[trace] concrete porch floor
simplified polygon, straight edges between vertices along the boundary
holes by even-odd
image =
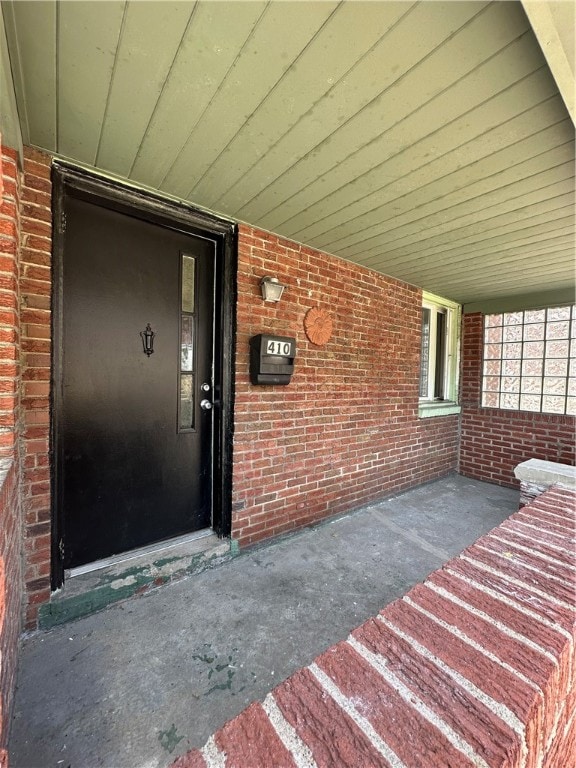
[[[220,566],[108,608],[96,614],[23,639],[10,745],[10,768],[163,768],[188,749],[202,746],[212,732],[255,700],[261,700],[278,683],[397,597],[518,509],[519,492],[453,475],[246,553]]]

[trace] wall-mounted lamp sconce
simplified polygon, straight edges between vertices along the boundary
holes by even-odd
[[[259,283],[264,301],[278,302],[279,301],[286,286],[279,282],[278,278],[269,276],[264,276]]]

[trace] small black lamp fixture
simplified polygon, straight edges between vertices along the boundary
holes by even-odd
[[[286,286],[279,282],[278,278],[269,276],[265,276],[260,281],[260,285],[263,301],[278,302],[280,299]]]
[[[145,331],[139,333],[142,339],[144,353],[149,357],[154,351],[153,346],[153,342],[155,334],[152,330],[149,322],[146,327]]]

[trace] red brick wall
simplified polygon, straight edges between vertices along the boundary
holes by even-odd
[[[480,407],[481,395],[484,315],[479,313],[463,315],[463,337],[461,379],[461,398],[462,410],[459,471],[464,475],[502,485],[519,486],[512,471],[521,462],[534,458],[574,465],[576,457],[574,435],[576,419],[572,416],[533,413]]]
[[[421,290],[270,234],[241,225],[239,237],[237,366],[233,501],[233,535],[243,546],[342,512],[440,475],[455,467],[457,450],[457,416],[418,419]],[[296,337],[297,351],[294,376],[289,386],[251,386],[249,379],[249,337],[263,332]],[[323,346],[314,346],[304,334],[303,319],[311,306],[326,309],[333,319],[333,337]],[[258,280],[267,274],[276,276],[288,286],[279,304],[263,303]]]
[[[20,375],[20,345],[18,277],[20,266],[19,238],[20,234],[19,202],[20,184],[16,153],[2,146],[1,153],[2,192],[0,203],[0,765],[4,765],[7,730],[16,676],[18,639],[21,628],[21,603],[23,594],[22,573],[22,519],[19,495],[20,465],[18,446],[20,427],[19,391]]]
[[[455,416],[418,420],[418,393],[421,295],[418,289],[257,230],[242,226],[239,245],[237,374],[236,378],[233,535],[243,546],[351,509],[401,489],[441,476],[456,466],[458,420]],[[27,148],[22,202],[22,317],[24,444],[23,502],[26,518],[26,577],[28,601],[25,626],[35,627],[39,605],[49,599],[50,543],[50,490],[48,464],[50,353],[50,263],[51,231],[49,157]],[[253,335],[265,331],[297,337],[298,351],[295,374],[289,387],[254,387],[248,381],[248,339]],[[302,322],[307,310],[315,305],[329,308],[334,320],[334,336],[324,347],[313,346],[305,337]],[[263,304],[257,283],[264,274],[276,274],[289,286],[279,305]]]
[[[576,563],[573,515],[575,492],[553,488],[486,535],[367,622],[275,688],[262,703],[255,702],[214,734],[203,749],[189,752],[176,760],[172,768],[204,768],[218,764],[264,768],[269,765],[367,766],[386,765],[506,768],[562,768],[574,765],[576,681],[573,631],[576,612],[570,583]]]
[[[49,458],[49,397],[51,354],[50,338],[51,306],[51,204],[50,157],[33,149],[26,148],[22,197],[22,246],[21,299],[22,355],[22,403],[24,419],[23,444],[23,482],[22,493],[26,530],[26,580],[27,600],[25,621],[27,627],[35,627],[38,606],[48,600],[50,592],[50,481]]]

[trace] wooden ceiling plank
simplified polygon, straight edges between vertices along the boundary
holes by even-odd
[[[518,35],[517,24],[503,24],[497,35],[486,41],[484,34],[491,20],[490,8],[427,56],[370,104],[330,136],[330,141],[319,146],[284,173],[279,182],[266,190],[267,210],[263,206],[259,212],[267,227],[276,228],[299,209],[303,210],[335,188],[339,188],[361,174],[366,173],[390,157],[399,156],[407,161],[408,151],[426,137],[432,140],[425,157],[442,155],[441,138],[438,134],[455,120],[543,65],[541,56],[536,44],[510,45]],[[471,119],[463,122],[456,134],[460,143],[465,140],[462,128],[471,133],[475,127]],[[505,65],[498,66],[494,59],[504,57]],[[485,43],[478,46],[479,36]],[[407,166],[405,161],[402,165],[403,172]],[[275,207],[270,209],[270,199]]]
[[[542,279],[543,269],[537,265],[519,262],[515,264],[501,263],[492,267],[490,271],[491,280],[496,280],[503,285],[510,284],[516,284],[520,281],[531,280],[533,279],[542,286]],[[443,282],[454,291],[459,291],[464,287],[469,286],[482,277],[485,271],[477,266],[470,270],[468,274],[461,277],[455,277],[454,272],[452,277],[445,277]],[[561,281],[565,285],[568,272],[568,258],[562,263],[557,260],[551,259],[546,265],[546,279]]]
[[[130,172],[130,178],[157,189],[185,145],[192,128],[201,118],[221,86],[236,58],[266,8],[266,2],[199,2],[190,26],[182,42],[149,123]]]
[[[4,11],[7,38],[10,48],[10,55],[19,113],[24,116],[23,127],[24,141],[53,151],[57,150],[56,51],[57,32],[56,28],[57,6],[55,1],[39,3],[23,1],[7,3]]]
[[[481,273],[487,271],[493,275],[495,270],[505,262],[508,267],[514,267],[517,277],[520,272],[524,274],[525,270],[536,269],[542,278],[543,274],[548,275],[550,269],[556,266],[565,276],[569,274],[574,255],[573,240],[564,248],[549,245],[543,248],[531,250],[517,249],[513,252],[495,251],[492,255],[490,261],[484,259],[480,265],[477,258],[462,258],[454,264],[443,267],[444,276],[449,275],[454,285],[458,281],[466,282],[472,272],[477,271]],[[414,279],[421,283],[425,283],[434,278],[437,270],[429,270],[423,269],[411,273]]]
[[[287,71],[302,51],[337,7],[337,2],[313,2],[306,3],[306,14],[302,13],[301,4],[292,2],[270,3],[255,29],[253,34],[239,53],[226,79],[199,122],[193,128],[185,145],[161,184],[162,188],[172,194],[204,203],[203,199],[194,195],[194,190],[209,168]],[[220,184],[226,184],[226,177],[220,176]],[[237,106],[234,110],[229,109],[231,102]]]
[[[528,227],[514,228],[514,223],[497,233],[490,231],[488,235],[480,240],[473,239],[474,237],[421,249],[415,247],[411,249],[407,253],[387,252],[382,253],[381,249],[375,248],[362,254],[358,254],[351,260],[358,261],[361,257],[362,263],[369,265],[373,259],[380,260],[384,254],[388,265],[402,264],[408,270],[413,262],[418,262],[424,258],[429,259],[436,256],[439,265],[447,261],[454,252],[459,253],[464,249],[468,252],[475,252],[484,254],[492,252],[506,243],[517,242],[527,245],[547,238],[550,232],[564,234],[561,228],[574,225],[571,216],[572,206],[566,206],[560,209],[545,214],[534,221]],[[336,255],[346,258],[337,252]]]
[[[234,193],[235,186],[310,109],[339,83],[349,72],[411,7],[411,3],[401,2],[376,3],[371,1],[357,0],[352,3],[341,3],[293,63],[277,86],[264,98],[261,104],[240,129],[209,170],[209,174],[194,188],[192,194],[209,206],[229,209],[238,208],[242,201]],[[226,178],[226,190],[222,191],[222,178]]]
[[[574,163],[574,141],[567,140],[565,128],[570,126],[567,118],[562,122],[545,128],[532,135],[445,175],[426,185],[420,185],[400,197],[395,197],[393,188],[388,188],[388,201],[368,209],[369,204],[378,203],[381,190],[364,198],[362,208],[357,204],[350,205],[345,221],[340,211],[318,221],[318,225],[309,227],[294,235],[299,239],[306,240],[312,238],[328,247],[348,235],[353,223],[358,230],[364,229],[372,217],[378,217],[383,223],[391,219],[401,224],[421,214],[434,213],[491,190],[517,182],[533,174],[562,162]],[[355,214],[356,210],[369,209],[364,212]]]
[[[94,165],[126,177],[129,173],[166,79],[172,66],[182,38],[182,31],[187,25],[195,6],[195,1],[167,0],[160,2],[140,2],[133,0],[128,4],[123,34],[116,67],[108,101],[108,108]]]
[[[521,70],[514,70],[519,79],[487,101],[476,105],[468,112],[429,135],[411,136],[409,143],[403,138],[402,125],[398,127],[396,139],[402,149],[379,164],[373,159],[373,164],[366,170],[368,155],[358,169],[358,175],[315,205],[311,203],[310,208],[300,212],[296,224],[306,226],[337,209],[346,208],[351,214],[366,207],[365,199],[372,193],[381,196],[383,202],[408,191],[413,187],[419,188],[433,180],[447,175],[518,142],[541,128],[549,126],[556,115],[558,122],[565,118],[565,109],[548,71],[541,69],[524,77]],[[431,105],[414,123],[416,131],[425,132],[430,122]],[[298,226],[299,235],[295,233],[294,218],[290,226],[278,225],[282,232],[293,232],[292,236],[300,237],[304,226]],[[556,99],[551,111],[545,102],[550,98]],[[457,109],[464,99],[456,99],[451,109]],[[389,136],[385,135],[380,142],[384,147]],[[535,121],[529,113],[529,109],[535,111]],[[264,217],[267,226],[273,222]],[[443,114],[447,111],[446,107],[438,111]]]
[[[321,101],[285,136],[239,184],[237,192],[244,203],[236,212],[239,217],[249,220],[262,219],[265,213],[275,207],[308,182],[328,158],[334,161],[340,151],[350,154],[381,133],[385,124],[398,119],[395,111],[383,112],[382,102],[389,104],[397,93],[409,94],[401,85],[407,76],[416,89],[416,80],[427,82],[427,77],[414,77],[414,67],[420,67],[424,72],[427,58],[442,51],[442,44],[453,36],[484,8],[481,4],[458,3],[451,6],[448,13],[446,3],[420,3],[411,13],[406,15],[358,65],[330,93],[330,97]],[[461,60],[452,65],[458,70],[466,67]],[[429,82],[430,95],[437,84]],[[402,109],[411,109],[407,104]]]
[[[548,279],[544,287],[541,280],[541,274],[523,270],[521,278],[518,273],[514,274],[505,265],[501,270],[491,273],[491,279],[498,283],[501,295],[508,295],[514,292],[518,285],[522,286],[522,293],[529,293],[540,288],[548,291],[569,288],[566,284],[565,276],[553,269],[547,274]],[[460,299],[458,303],[469,303],[474,296],[473,291],[478,291],[478,283],[486,285],[487,281],[480,269],[470,275],[470,279],[465,282],[454,283],[447,280],[444,284],[450,295],[466,296],[464,300]],[[431,285],[424,290],[432,290]],[[482,294],[478,292],[476,297]]]
[[[484,159],[490,164],[492,154],[502,148],[502,143],[508,143],[511,139],[516,145],[520,139],[531,135],[547,125],[550,120],[554,121],[557,108],[560,114],[566,115],[560,98],[557,94],[553,100],[537,106],[510,121],[506,125],[499,126],[476,140],[468,149],[468,154],[464,150],[452,152],[442,163],[435,161],[425,168],[418,168],[396,181],[394,188],[397,198],[421,186],[433,185],[436,192],[449,191],[454,179],[449,177],[455,173],[462,174],[462,169],[473,164],[480,159]],[[322,238],[317,241],[311,237],[315,247],[319,247],[319,242],[324,242]],[[512,155],[511,162],[515,161]]]
[[[420,233],[426,231],[429,235],[433,228],[460,226],[468,217],[471,221],[488,219],[500,211],[514,210],[520,205],[544,199],[555,192],[554,185],[574,178],[574,160],[567,159],[562,163],[509,184],[504,183],[489,190],[484,189],[475,194],[479,190],[468,189],[464,200],[452,200],[441,208],[439,200],[434,207],[438,209],[431,213],[428,206],[422,209],[415,208],[398,217],[391,216],[383,221],[381,210],[350,223],[349,230],[356,229],[346,237],[333,241],[325,247],[329,249],[357,244],[376,236],[381,237],[383,242],[389,243],[405,234]],[[490,179],[494,185],[500,177]],[[563,187],[564,191],[573,187],[573,180],[570,187]],[[527,200],[522,199],[526,194]]]
[[[528,218],[536,212],[544,211],[557,207],[561,197],[567,195],[567,201],[573,199],[574,181],[574,168],[567,164],[563,168],[563,174],[551,177],[549,185],[542,187],[537,183],[536,189],[531,190],[529,185],[519,185],[514,197],[509,193],[505,200],[491,206],[483,199],[472,201],[471,212],[459,217],[457,209],[446,211],[443,222],[436,224],[425,220],[416,226],[410,225],[382,232],[377,225],[371,229],[377,233],[361,241],[361,234],[356,234],[356,242],[351,246],[342,243],[342,247],[356,247],[372,241],[382,248],[387,250],[417,243],[434,242],[439,236],[449,242],[467,232],[490,232],[504,222],[510,221],[519,222]]]
[[[59,3],[59,44],[58,55],[59,65],[58,88],[58,149],[61,154],[92,166],[95,159],[106,107],[126,2],[114,0],[104,3],[78,2],[74,1]]]

